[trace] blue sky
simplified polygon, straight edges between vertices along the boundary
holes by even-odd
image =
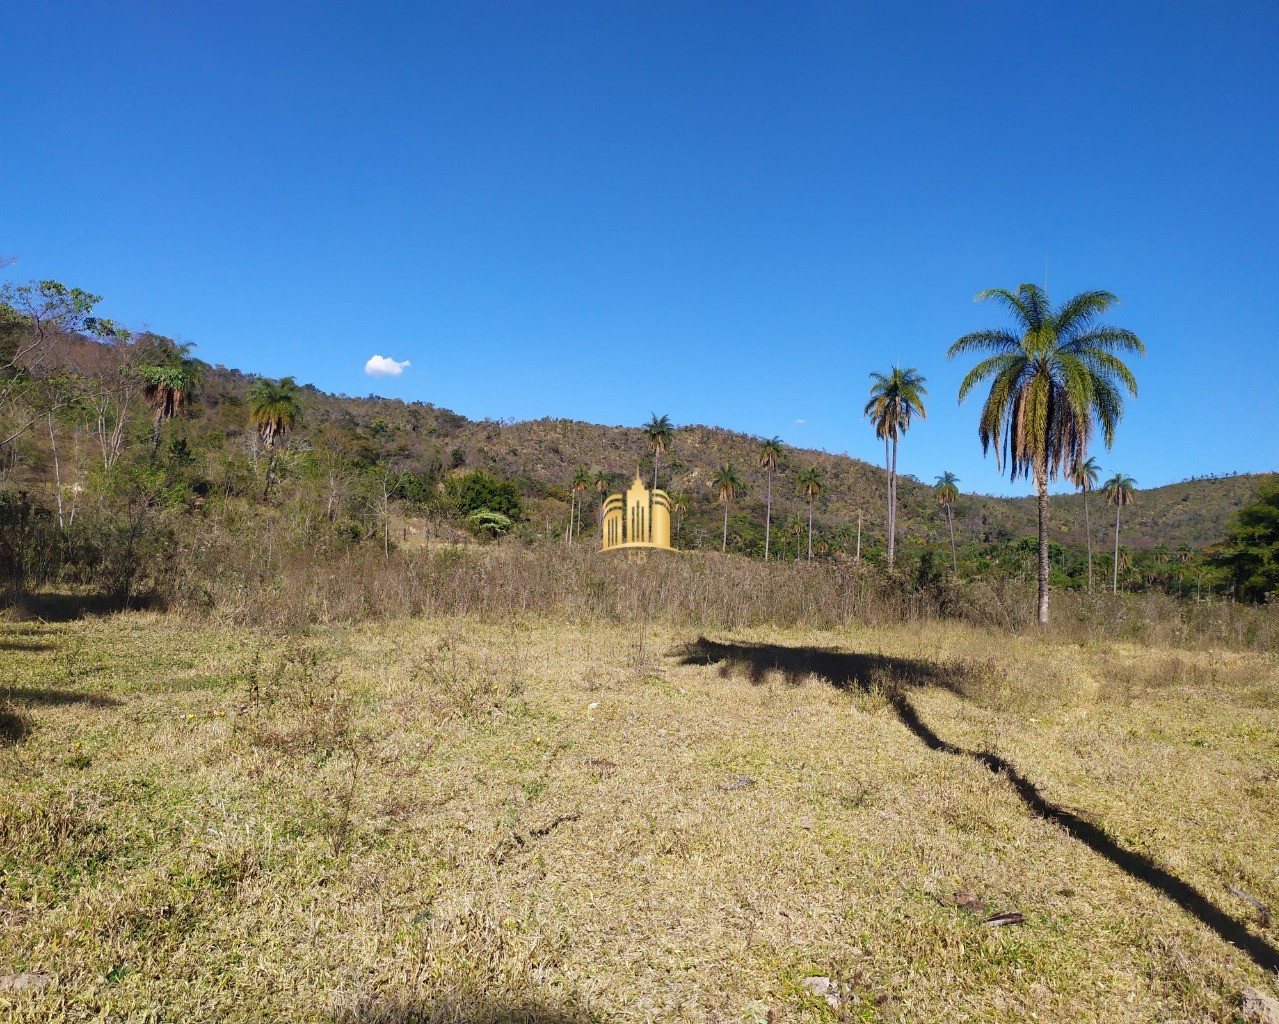
[[[977,403],[955,401],[964,366],[945,360],[946,346],[965,331],[1004,323],[999,309],[970,301],[977,290],[1046,279],[1054,296],[1105,287],[1123,300],[1112,320],[1137,331],[1150,348],[1115,449],[1098,460],[1150,486],[1201,473],[1279,469],[1279,117],[1279,5],[1271,3],[468,3],[451,4],[23,3],[6,8],[0,69],[0,254],[19,257],[7,279],[54,277],[105,295],[104,314],[195,343],[202,359],[273,376],[291,374],[328,390],[426,400],[478,418],[559,416],[638,425],[653,411],[879,461],[883,453],[860,414],[870,370],[913,364],[929,377],[928,417],[904,441],[902,468],[927,480],[950,468],[968,491],[1025,493],[1001,481],[976,442]],[[363,366],[374,353],[412,364],[398,377],[369,378]]]

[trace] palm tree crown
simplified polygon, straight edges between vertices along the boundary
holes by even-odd
[[[653,489],[657,490],[657,469],[659,456],[668,450],[673,439],[674,428],[668,415],[663,414],[660,418],[654,413],[648,423],[642,428],[645,437],[654,454],[654,476]]]
[[[939,503],[943,505],[953,506],[959,498],[959,491],[957,485],[960,479],[950,471],[945,471],[935,479],[934,492]]]
[[[1120,473],[1117,473],[1103,484],[1103,490],[1106,495],[1106,503],[1118,507],[1124,507],[1134,503],[1137,480]]]
[[[1095,458],[1090,456],[1086,460],[1076,462],[1070,472],[1069,479],[1076,489],[1086,493],[1095,490],[1101,470]]]
[[[1132,373],[1116,352],[1145,354],[1145,346],[1131,330],[1098,323],[1097,319],[1119,301],[1110,291],[1083,292],[1054,309],[1043,289],[1034,284],[1022,284],[1015,293],[1000,288],[979,292],[976,301],[998,301],[1013,314],[1017,330],[996,329],[973,332],[958,339],[948,350],[948,358],[971,352],[988,354],[965,377],[958,392],[961,403],[980,382],[991,381],[991,389],[980,414],[979,435],[985,452],[994,449],[998,468],[1008,468],[1011,480],[1023,476],[1052,480],[1085,459],[1096,421],[1108,449],[1113,443],[1117,424],[1123,413],[1123,389],[1135,396],[1138,388]]]
[[[262,377],[255,380],[248,393],[251,421],[258,430],[266,447],[273,448],[277,440],[295,426],[302,414],[301,391],[293,377],[285,377],[276,382]]]
[[[1132,331],[1097,321],[1119,300],[1108,291],[1084,291],[1053,308],[1044,289],[1034,284],[1021,284],[1015,292],[995,288],[978,293],[976,301],[998,301],[1013,315],[1015,329],[988,329],[967,334],[951,344],[947,357],[976,352],[985,356],[967,373],[958,390],[961,403],[977,385],[989,380],[991,387],[979,417],[979,436],[985,453],[994,448],[997,468],[1007,468],[1011,479],[1033,478],[1038,498],[1039,542],[1039,622],[1048,623],[1048,482],[1085,461],[1096,424],[1108,449],[1123,411],[1123,391],[1136,395],[1136,379],[1117,353],[1145,353],[1144,345]]]

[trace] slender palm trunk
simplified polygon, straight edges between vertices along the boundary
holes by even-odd
[[[893,559],[893,515],[894,503],[893,499],[892,466],[890,451],[890,438],[886,435],[884,439],[885,445],[885,460],[888,479],[887,521],[889,565],[891,569]]]
[[[1039,546],[1038,573],[1038,621],[1041,626],[1046,626],[1049,620],[1048,611],[1049,560],[1048,541],[1048,501],[1047,474],[1036,472],[1036,485],[1038,500],[1038,542]]]
[[[855,561],[860,564],[860,559],[862,532],[862,513],[859,508],[858,515],[858,525]]]
[[[771,522],[771,464],[767,469],[766,517],[765,561],[769,560]]]
[[[808,504],[808,531],[807,554],[807,560],[811,561],[812,557],[812,527],[813,499],[810,493]]]
[[[1087,591],[1091,593],[1093,582],[1093,556],[1090,523],[1088,501],[1088,489],[1084,488],[1083,499],[1085,515],[1086,533],[1088,558],[1087,559]]]
[[[570,517],[566,537],[566,546],[571,546],[573,539],[573,533],[576,505],[576,493],[574,492],[571,496]]]
[[[726,554],[727,534],[729,503],[726,497],[725,499],[725,505],[723,529],[722,552]]]
[[[1119,560],[1120,515],[1121,505],[1116,503],[1114,559],[1112,581],[1112,593],[1117,593],[1118,564]]]
[[[892,465],[890,477],[891,501],[891,520],[889,554],[889,567],[893,567],[895,563],[895,542],[897,530],[897,473],[896,469],[898,444],[897,438],[894,436],[892,443]]]
[[[957,575],[957,559],[954,532],[953,523],[953,506],[948,503],[946,507],[952,552],[952,571],[953,575]]]
[[[659,450],[655,449],[654,456],[654,469],[652,490],[656,492],[657,486],[658,470]]]

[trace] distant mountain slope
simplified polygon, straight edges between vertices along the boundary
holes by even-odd
[[[476,421],[426,403],[329,395],[308,387],[306,417],[299,435],[320,443],[339,444],[370,457],[392,461],[399,468],[425,472],[433,461],[446,469],[457,465],[485,469],[520,482],[534,498],[565,496],[575,468],[605,469],[620,487],[639,469],[651,480],[652,460],[640,429],[555,419],[518,422]],[[1124,510],[1121,542],[1130,547],[1205,546],[1222,538],[1228,516],[1252,497],[1260,476],[1234,476],[1182,482],[1139,492],[1136,506]],[[688,531],[712,532],[722,515],[708,482],[720,462],[734,462],[747,483],[747,493],[739,504],[740,514],[762,519],[766,477],[757,465],[757,439],[714,426],[681,426],[660,468],[661,487],[686,495]],[[830,533],[841,526],[855,527],[860,510],[866,545],[883,541],[886,471],[859,459],[787,446],[784,465],[773,481],[775,531],[806,508],[792,483],[796,470],[813,464],[824,470],[826,487],[815,509],[815,526]],[[956,536],[962,541],[991,542],[1035,534],[1035,499],[965,495],[956,508]],[[208,373],[197,418],[233,437],[245,428],[244,397],[252,377],[217,366]],[[928,485],[904,477],[898,485],[902,534],[939,543],[946,535],[944,519]],[[1082,548],[1085,542],[1082,496],[1065,494],[1052,497],[1052,539]],[[1103,544],[1114,517],[1099,492],[1089,497],[1095,542]]]

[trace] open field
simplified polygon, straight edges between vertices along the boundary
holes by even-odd
[[[0,624],[5,705],[0,763],[0,975],[35,974],[38,991],[0,993],[5,1018],[20,1021],[1023,1021],[1233,1021],[1244,985],[1276,994],[1279,936],[1229,885],[1279,910],[1279,663],[1274,655],[1008,637],[961,625],[803,630],[683,631],[513,617],[502,621],[438,618],[318,630],[301,640],[141,614],[68,624]],[[843,997],[834,1007],[800,986],[811,974],[834,978]],[[983,920],[1011,910],[1025,922],[996,928]]]

